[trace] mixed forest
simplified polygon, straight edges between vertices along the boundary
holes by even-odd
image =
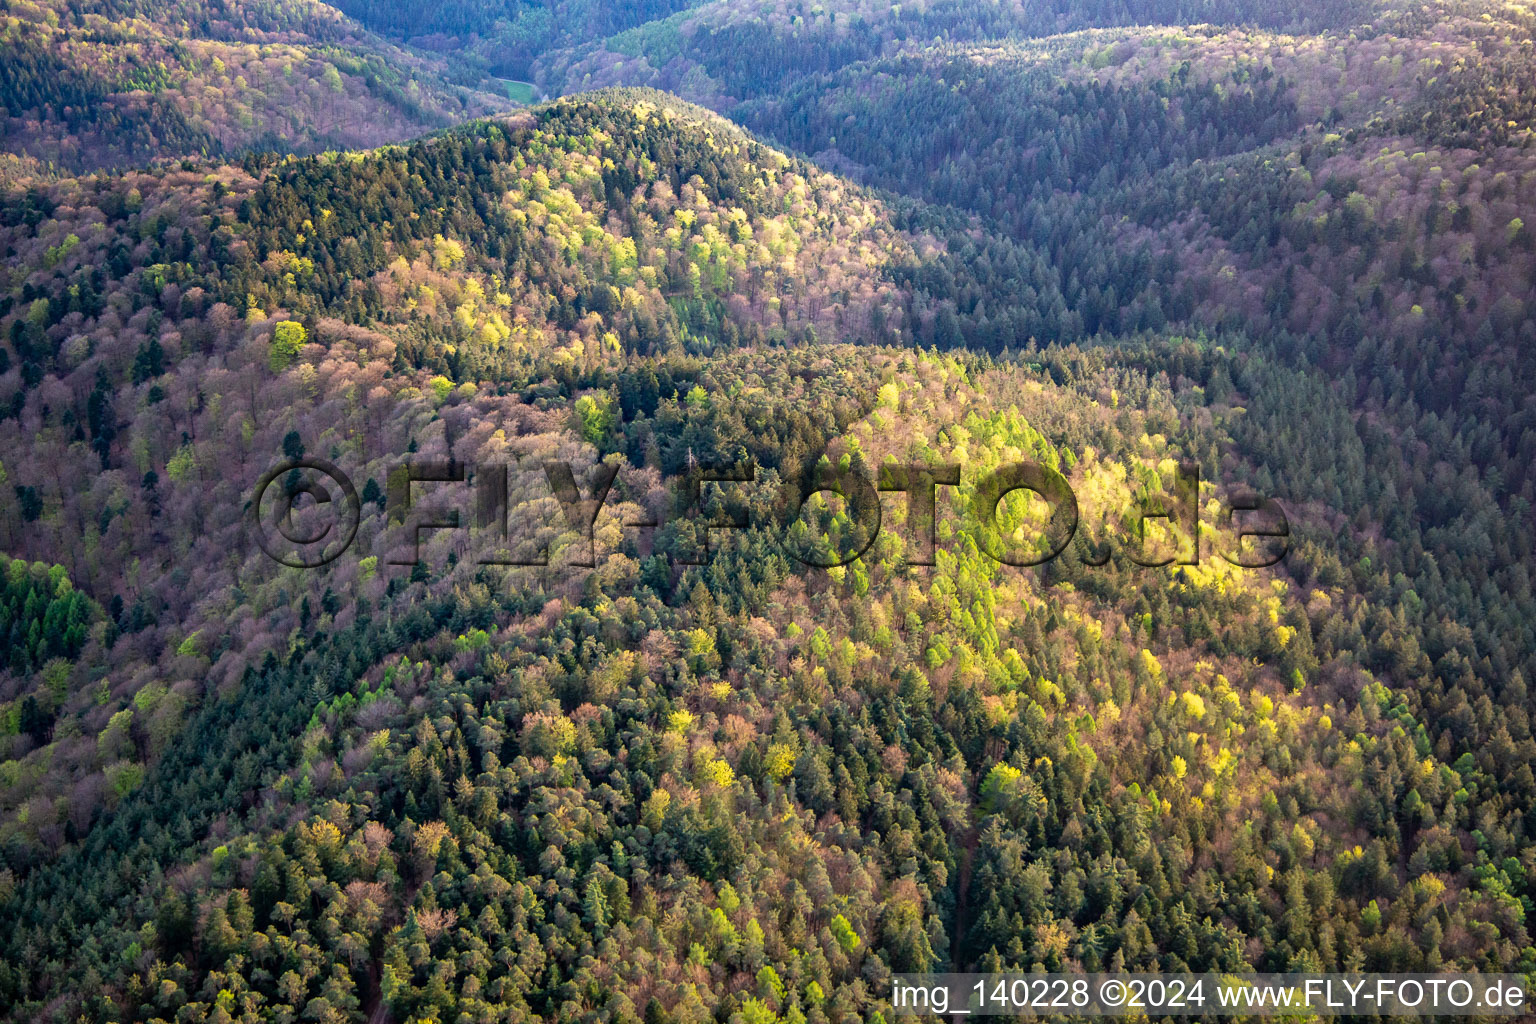
[[[1530,681],[1536,677],[1536,160],[1532,13],[1516,3],[877,3],[855,0],[400,5],[13,0],[0,21],[0,90],[8,115],[0,189],[0,1021],[890,1023],[890,977],[916,971],[1536,971],[1536,749]],[[286,567],[258,545],[259,480],[301,459],[333,465],[355,485],[356,537],[321,568]],[[1077,497],[1079,529],[1055,558],[1043,503],[1014,493],[988,517],[987,475],[1022,461],[1059,473]],[[339,508],[286,467],[273,484],[295,555],[314,554]],[[1252,495],[1277,499],[1290,526],[1282,561],[1256,569],[1239,510]],[[483,88],[489,76],[525,79],[558,98],[517,111]],[[439,479],[401,483],[407,459]]]
[[[463,73],[442,57],[403,49],[372,34],[327,5],[310,0],[8,0],[0,11],[0,120],[7,152],[34,161],[37,173],[135,167],[168,156],[222,157],[253,151],[311,152],[398,142],[510,106],[480,76]]]

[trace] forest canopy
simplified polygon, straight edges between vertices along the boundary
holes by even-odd
[[[389,5],[15,4],[0,26],[10,157],[0,178],[0,1021],[359,1021],[892,1022],[891,976],[920,970],[1535,973],[1536,763],[1528,681],[1536,670],[1535,526],[1536,152],[1530,140],[1530,14],[1502,5],[781,3],[444,5],[417,18]],[[352,541],[322,568],[284,566],[257,543],[262,480],[300,539],[355,499]],[[1229,559],[1231,508],[1256,495],[1276,500],[1290,526],[1285,560],[1246,570]],[[1079,528],[1057,557],[1022,566],[1046,544],[1044,503],[985,483],[1023,464],[1071,490]],[[482,76],[527,75],[558,98],[490,117]],[[364,119],[350,136],[313,119],[330,96]],[[356,493],[318,501],[319,466],[347,475]],[[436,479],[401,480],[407,459]]]

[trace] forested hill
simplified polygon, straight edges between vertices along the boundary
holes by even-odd
[[[1531,50],[1536,21],[1523,5],[1442,0],[1431,4],[1214,6],[1193,27],[1176,21],[1197,16],[1175,4],[1054,9],[1037,5],[758,5],[719,0],[584,49],[549,54],[544,65],[548,88],[634,83],[665,86],[705,102],[770,140],[845,176],[921,202],[895,205],[907,226],[974,237],[984,288],[959,294],[965,325],[936,317],[934,338],[996,352],[1022,338],[1065,343],[1191,323],[1245,330],[1314,365],[1342,375],[1366,408],[1409,398],[1478,443],[1474,462],[1496,469],[1512,515],[1524,517],[1536,443],[1536,362],[1536,227],[1531,220],[1533,188]],[[1130,22],[1140,27],[1053,30]]]
[[[400,141],[506,107],[505,100],[475,90],[479,75],[456,81],[447,62],[405,52],[315,0],[275,0],[253,3],[230,0],[14,0],[0,16],[0,104],[5,150],[73,170],[140,165],[162,157],[236,155],[254,148],[300,153]]]
[[[893,118],[980,117],[979,89],[1030,99],[989,115],[1010,130],[938,153],[870,124],[850,135],[842,75],[752,114],[820,151],[822,134],[874,181],[905,166],[933,171],[904,196],[870,192],[677,99],[645,90],[588,94],[377,151],[31,179],[20,168],[0,199],[0,547],[0,1015],[42,1021],[889,1020],[889,974],[921,969],[1536,970],[1530,933],[1536,794],[1527,681],[1535,670],[1528,372],[1530,171],[1519,131],[1463,147],[1479,123],[1402,104],[1403,118],[1346,133],[1314,128],[1320,101],[1350,118],[1380,98],[1308,92],[1291,72],[1218,56],[1243,36],[1193,34],[1019,75],[1016,50],[892,59],[868,100]],[[284,568],[258,549],[246,507],[270,466],[304,457],[335,463],[356,483],[356,543],[321,570]],[[987,552],[1039,553],[1038,508],[1011,498],[997,532],[969,512],[987,472],[1025,459],[1053,467],[1078,495],[1082,535],[1040,569],[1008,568]],[[860,504],[817,501],[784,527],[785,487],[837,468],[871,477],[886,463],[961,466],[931,525],[892,493],[875,536]],[[1280,499],[1292,521],[1289,558],[1270,569],[1239,569],[1225,512],[1246,490]],[[465,469],[466,481],[416,487],[426,511],[464,510],[465,529],[415,532],[387,507],[391,472],[405,456]],[[1131,508],[1185,494],[1193,462],[1200,522],[1138,528]],[[471,531],[472,499],[505,466],[509,532]],[[581,495],[615,472],[589,539],[548,461],[566,461]],[[971,159],[1016,182],[1017,205],[997,207],[954,169]],[[1194,545],[1199,564],[1142,568],[1151,562]],[[1358,315],[1359,339],[1335,331],[1334,306]],[[301,507],[298,537],[326,510]]]

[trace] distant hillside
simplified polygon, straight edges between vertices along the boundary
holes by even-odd
[[[698,4],[702,0],[629,0],[620,4],[599,0],[460,0],[424,5],[393,0],[338,0],[335,6],[376,32],[451,56],[452,61],[498,77],[526,78],[536,57],[549,50],[588,43],[660,19]]]
[[[77,170],[138,164],[164,157],[235,154],[251,149],[304,152],[398,141],[507,106],[504,99],[450,83],[446,64],[423,59],[382,41],[323,4],[306,0],[278,3],[104,1],[83,5],[51,0],[16,0],[0,28],[0,112],[5,118],[5,150]]]
[[[643,85],[666,89],[727,113],[736,102],[775,95],[813,74],[833,72],[849,64],[952,44],[1052,36],[1087,28],[1138,25],[1242,25],[1310,33],[1349,26],[1365,19],[1371,5],[1353,0],[1338,3],[1294,0],[1284,2],[1151,0],[1034,3],[1017,0],[977,3],[967,0],[891,3],[881,0],[773,0],[718,0],[591,44],[553,50],[536,62],[534,76],[551,94],[616,85]]]

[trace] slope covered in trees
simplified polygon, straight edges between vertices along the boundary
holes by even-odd
[[[863,180],[971,214],[1078,283],[1064,290],[1083,322],[1049,321],[1029,333],[1058,341],[1194,318],[1271,335],[1335,370],[1353,367],[1362,402],[1376,380],[1382,397],[1406,394],[1470,432],[1498,434],[1503,452],[1485,456],[1523,481],[1529,467],[1531,364],[1518,355],[1536,340],[1531,301],[1536,240],[1532,232],[1530,132],[1521,120],[1518,89],[1492,96],[1483,82],[1507,75],[1530,25],[1516,16],[1499,24],[1447,12],[1446,20],[1414,37],[1383,30],[1367,41],[1328,39],[1303,43],[1260,34],[1137,32],[872,62],[800,84],[785,95],[736,108],[744,123]],[[1161,272],[1140,276],[1123,261],[1130,251]],[[1475,123],[1455,113],[1476,104],[1488,108]]]
[[[1353,118],[1402,87],[1386,73],[1333,99],[1288,67],[1245,74],[1213,56],[1254,42],[1212,31],[1093,59],[1071,48],[891,59],[750,110],[815,153],[825,130],[869,178],[926,168],[907,196],[871,193],[676,99],[641,90],[582,96],[376,152],[18,181],[0,199],[0,392],[6,635],[25,638],[0,671],[0,1007],[11,1020],[814,1020],[889,1019],[888,975],[927,968],[1536,970],[1529,932],[1536,760],[1526,689],[1533,665],[1531,482],[1521,448],[1516,319],[1482,342],[1452,321],[1445,341],[1480,345],[1461,398],[1445,399],[1433,336],[1375,334],[1371,361],[1335,336],[1309,286],[1362,302],[1343,270],[1380,284],[1384,317],[1447,262],[1401,258],[1425,236],[1483,262],[1478,304],[1531,299],[1522,248],[1489,226],[1524,207],[1515,147],[1486,147],[1487,177],[1458,149],[1378,153],[1387,136],[1308,129],[1331,105]],[[323,570],[285,569],[257,549],[245,509],[268,466],[305,455],[342,466],[360,493],[356,544]],[[904,495],[882,497],[883,527],[860,559],[830,570],[804,566],[794,552],[858,549],[871,535],[859,505],[817,499],[790,528],[783,487],[834,466],[870,477],[890,462],[961,465],[960,484],[940,487],[933,558]],[[1025,458],[1057,468],[1078,494],[1082,536],[1042,569],[1006,568],[985,551],[1031,544],[1033,510],[1014,502],[998,537],[970,511],[986,472]],[[1246,488],[1282,499],[1293,525],[1291,557],[1269,570],[1234,569],[1223,509]],[[465,482],[416,486],[425,510],[461,509],[465,529],[415,532],[387,503],[391,470],[406,456],[466,467]],[[1012,133],[1018,152],[953,139],[955,159],[848,111]],[[1198,465],[1200,526],[1136,529],[1139,501],[1174,501],[1184,461]],[[543,464],[564,459],[585,496],[604,464],[616,479],[587,537]],[[505,465],[509,535],[473,529],[476,488]],[[966,186],[965,161],[1018,187],[1012,208]],[[1200,565],[1142,569],[1131,558],[1199,541]],[[1262,288],[1283,245],[1294,299]],[[979,103],[988,88],[1018,99],[1002,112]],[[1178,69],[1204,47],[1207,71]]]
[[[895,206],[908,227],[945,237],[950,253],[975,245],[974,258],[897,269],[900,281],[956,299],[957,320],[940,313],[916,334],[919,341],[1000,350],[1023,339],[1072,342],[1190,322],[1249,331],[1348,379],[1368,409],[1408,397],[1477,443],[1477,464],[1494,470],[1513,516],[1525,515],[1535,438],[1530,361],[1521,356],[1536,341],[1528,80],[1533,20],[1521,5],[1448,2],[1425,5],[1214,10],[1201,19],[1240,27],[1179,26],[1188,10],[1073,8],[1077,22],[1006,4],[777,7],[718,2],[616,37],[600,48],[549,55],[544,80],[554,90],[620,83],[658,84],[698,98],[768,138],[849,177],[922,202]],[[1058,29],[1140,22],[1154,27],[1096,29],[1044,37]]]
[[[200,0],[139,2],[55,0],[20,0],[8,6],[0,29],[0,91],[6,150],[77,170],[140,164],[162,157],[238,154],[250,148],[305,152],[399,141],[505,107],[494,97],[452,82],[446,64],[416,57],[371,35],[327,5],[307,0],[250,4]]]

